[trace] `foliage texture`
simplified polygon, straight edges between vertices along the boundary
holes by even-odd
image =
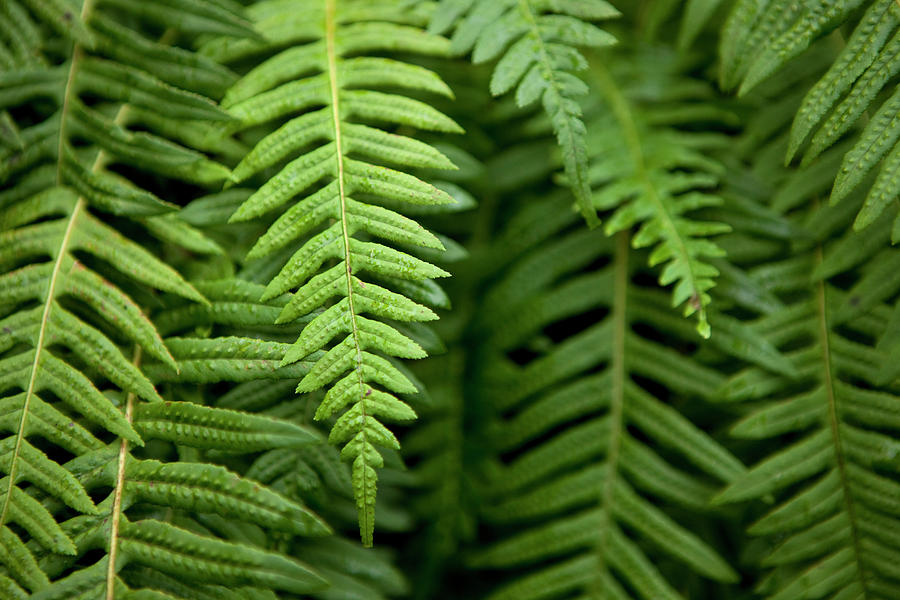
[[[900,250],[900,2],[880,0],[0,0],[0,598],[15,600],[386,600],[390,598],[524,600],[889,600],[900,597]]]

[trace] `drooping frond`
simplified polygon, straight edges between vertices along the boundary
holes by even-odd
[[[329,588],[311,595],[324,600],[369,599],[373,600],[407,594],[408,588],[405,579],[392,565],[388,554],[382,551],[361,548],[355,536],[357,521],[350,469],[341,459],[339,450],[330,445],[316,444],[274,449],[259,456],[247,470],[247,476],[266,484],[286,496],[308,504],[342,532],[327,538],[312,538],[294,535],[282,537],[277,544],[282,550],[310,565],[329,582]],[[265,407],[265,413],[298,423],[310,422],[321,396],[315,395],[299,399],[293,397],[294,385],[282,385],[276,391],[270,383],[265,387],[246,382],[229,393],[219,404],[251,401],[258,408]],[[381,514],[380,527],[390,530],[391,510],[382,492],[378,497]]]
[[[229,468],[302,506],[308,506],[336,531],[328,538],[310,537],[309,532],[247,524],[235,529],[233,520],[203,515],[195,517],[203,526],[236,543],[248,543],[301,560],[328,582],[328,588],[308,589],[306,595],[324,600],[380,599],[406,592],[405,580],[392,566],[383,552],[364,550],[341,532],[356,529],[357,521],[350,467],[340,459],[340,451],[322,439],[306,443],[295,433],[316,428],[312,418],[322,397],[321,391],[296,398],[293,390],[310,368],[306,361],[278,367],[290,344],[265,341],[296,337],[296,323],[272,325],[289,298],[285,295],[261,303],[264,286],[232,278],[214,281],[198,281],[195,285],[210,302],[206,304],[184,303],[157,318],[161,333],[180,337],[166,339],[181,370],[177,373],[160,363],[147,367],[150,373],[170,383],[175,397],[198,397],[197,384],[240,382],[214,401],[218,411],[246,420],[221,431],[230,439],[231,450],[221,444],[201,442],[194,432],[216,440],[209,428],[181,428],[167,432],[166,439],[177,443],[180,437],[189,440],[214,463],[226,456]],[[238,449],[255,454],[242,456],[235,453]]]
[[[320,421],[340,413],[329,439],[344,445],[343,456],[352,463],[361,534],[367,546],[372,542],[377,467],[384,462],[376,446],[397,448],[397,439],[380,421],[413,419],[416,413],[393,394],[415,392],[415,387],[386,357],[421,358],[424,349],[384,320],[419,322],[437,318],[433,311],[416,301],[427,297],[431,279],[448,273],[410,254],[410,248],[444,249],[440,239],[400,213],[404,206],[448,204],[454,201],[448,194],[396,168],[452,168],[452,163],[435,149],[415,139],[374,127],[368,123],[449,132],[460,131],[456,123],[421,101],[377,87],[449,95],[451,91],[432,71],[399,60],[368,55],[384,52],[405,52],[445,56],[450,48],[448,40],[422,32],[418,16],[400,1],[301,0],[260,2],[250,9],[263,35],[273,40],[272,49],[291,44],[247,73],[226,95],[225,104],[244,128],[275,121],[279,128],[264,137],[235,168],[231,180],[238,183],[269,167],[281,166],[232,216],[232,222],[251,220],[290,204],[252,248],[248,258],[264,257],[284,248],[298,248],[266,288],[263,300],[296,290],[277,320],[287,324],[332,304],[310,321],[282,360],[285,366],[305,358],[313,363],[296,390],[306,393],[333,384],[315,415]],[[281,35],[283,22],[302,14],[304,22],[285,39]],[[230,45],[211,43],[206,50],[209,54],[236,57]],[[267,47],[258,45],[245,51],[263,52]]]
[[[724,147],[727,139],[709,132],[695,133],[687,129],[692,123],[721,121],[729,115],[716,105],[712,92],[697,81],[671,73],[672,56],[650,52],[628,53],[628,61],[605,61],[619,66],[618,73],[598,64],[595,91],[605,100],[605,107],[589,123],[591,168],[589,180],[594,189],[593,206],[601,211],[614,210],[604,227],[608,235],[641,225],[632,242],[635,247],[653,247],[649,264],[663,266],[659,280],[662,285],[674,284],[673,306],[684,305],[684,316],[697,314],[697,331],[704,337],[710,337],[710,327],[706,308],[711,299],[709,293],[719,272],[710,262],[725,253],[708,238],[731,230],[727,224],[702,221],[690,215],[691,211],[722,204],[722,198],[713,192],[725,167],[708,156]],[[623,73],[623,68],[640,76],[620,81],[617,75]],[[609,144],[608,140],[621,140],[625,147]],[[636,61],[642,69],[632,69]]]
[[[831,191],[831,203],[837,203],[862,186],[868,189],[868,195],[853,224],[855,229],[864,229],[878,220],[889,206],[894,206],[900,187],[896,173],[900,162],[900,129],[897,125],[897,116],[900,111],[900,93],[886,93],[898,72],[900,6],[893,0],[834,2],[816,1],[801,5],[790,2],[771,2],[764,8],[756,2],[739,1],[735,6],[722,36],[723,81],[729,88],[741,83],[741,91],[747,91],[780,70],[819,38],[846,23],[853,23],[852,32],[827,70],[807,93],[794,118],[786,160],[802,155],[804,164],[810,163],[860,124],[865,124],[852,147],[846,150]],[[900,241],[900,221],[895,221],[892,242]]]
[[[599,223],[591,201],[584,126],[579,98],[587,93],[587,85],[573,73],[587,68],[587,64],[577,47],[600,48],[614,44],[614,37],[589,22],[608,19],[618,16],[619,12],[605,0],[585,0],[570,2],[538,0],[442,0],[432,18],[431,31],[443,33],[456,26],[452,38],[454,54],[472,54],[473,62],[480,63],[499,59],[494,69],[490,84],[491,93],[498,97],[515,89],[516,102],[521,108],[539,100],[550,119],[560,147],[569,184],[585,219],[592,227]]]

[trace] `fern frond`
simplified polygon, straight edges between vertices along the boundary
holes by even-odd
[[[158,419],[154,405],[142,407],[149,420],[135,412],[135,428],[139,431],[148,426],[166,428],[165,439],[175,442],[182,437],[212,460],[226,460],[247,478],[297,503],[309,507],[339,531],[357,524],[350,470],[337,449],[318,441],[311,433],[313,414],[322,394],[318,392],[295,398],[294,389],[305,371],[290,373],[295,364],[267,374],[247,367],[252,361],[236,362],[237,354],[229,351],[220,358],[191,357],[190,366],[177,374],[159,363],[153,372],[167,381],[182,380],[174,385],[175,395],[191,396],[196,388],[192,381],[212,382],[243,381],[215,401],[216,409],[183,402],[170,416]],[[272,531],[247,524],[235,528],[235,520],[206,514],[195,518],[205,527],[233,542],[254,545],[298,558],[329,582],[329,588],[307,592],[308,596],[325,600],[378,599],[403,593],[407,585],[382,552],[367,551],[337,533],[327,538],[316,538],[282,527]],[[187,303],[159,319],[161,332],[186,336],[171,345],[177,361],[181,355],[181,347],[201,343],[209,350],[220,344],[240,344],[245,359],[249,349],[281,348],[278,357],[266,363],[275,368],[288,345],[251,339],[259,335],[268,339],[295,338],[294,325],[271,325],[290,297],[286,295],[264,302],[258,301],[265,287],[236,279],[195,282],[210,302],[205,305]],[[245,452],[259,453],[245,457],[234,453],[238,446]],[[248,337],[239,340],[232,335],[239,332]],[[252,363],[261,364],[265,357]]]
[[[88,597],[107,597],[111,586],[141,585],[141,574],[147,569],[181,579],[196,594],[209,585],[252,585],[303,593],[322,588],[325,580],[308,566],[273,552],[225,540],[153,519],[129,520],[128,510],[140,515],[148,504],[219,516],[301,536],[319,536],[331,531],[319,518],[303,505],[217,465],[185,461],[171,462],[135,458],[124,441],[80,456],[66,466],[87,489],[112,488],[111,493],[98,506],[98,517],[75,517],[62,525],[72,536],[79,557],[98,545],[106,544],[107,556],[90,566],[78,568],[40,592],[39,597],[66,598],[81,593]],[[288,422],[182,402],[136,405],[131,394],[126,400],[125,415],[144,439],[175,442],[182,446],[231,453],[244,453],[316,443],[318,437],[312,431]],[[54,579],[69,568],[71,562],[50,556],[41,565]],[[156,590],[165,577],[157,574],[147,587]]]
[[[853,32],[833,62],[806,95],[794,118],[787,154],[787,161],[802,153],[804,165],[810,163],[843,137],[862,121],[865,125],[852,148],[847,150],[831,191],[831,203],[840,202],[860,186],[868,187],[868,196],[854,223],[854,228],[860,230],[874,223],[894,201],[900,188],[895,173],[900,154],[897,144],[900,132],[895,123],[900,105],[900,97],[896,93],[888,97],[882,93],[897,74],[900,42],[895,33],[900,21],[900,7],[893,1],[882,0],[868,3],[856,2],[831,3],[818,1],[801,8],[782,2],[771,4],[763,11],[751,7],[752,2],[740,2],[733,10],[723,43],[723,80],[734,84],[743,79],[742,91],[748,90],[783,67],[818,38],[852,20],[862,6],[867,8],[854,23]],[[878,168],[873,182],[870,174]],[[756,56],[750,65],[747,56]]]
[[[444,248],[438,238],[398,211],[405,205],[451,204],[450,195],[404,172],[383,166],[451,168],[450,160],[421,142],[364,124],[374,122],[448,132],[460,131],[454,122],[426,104],[403,95],[371,90],[383,86],[447,95],[451,92],[433,72],[389,58],[365,56],[380,51],[402,51],[430,55],[446,55],[450,43],[408,24],[399,3],[384,2],[380,12],[368,2],[325,0],[259,3],[259,10],[304,13],[304,44],[285,49],[250,71],[229,91],[225,103],[245,128],[300,113],[261,140],[232,172],[235,183],[285,160],[290,161],[242,204],[230,220],[244,222],[279,208],[299,194],[302,199],[281,214],[250,251],[249,258],[260,258],[307,238],[265,289],[263,301],[297,289],[276,322],[288,324],[319,309],[335,297],[340,299],[308,323],[281,363],[288,366],[307,356],[311,366],[296,389],[306,393],[334,383],[315,415],[320,421],[349,408],[334,424],[330,440],[344,445],[343,456],[352,463],[361,534],[366,546],[372,544],[376,471],[383,461],[375,446],[397,447],[396,439],[380,420],[408,420],[416,417],[412,409],[393,395],[416,391],[407,378],[383,357],[421,358],[424,350],[392,325],[362,315],[397,321],[427,321],[437,317],[430,309],[408,298],[407,288],[448,273],[424,261],[375,239],[406,247]],[[359,278],[366,271],[388,287]]]
[[[627,233],[618,233],[614,242],[592,232],[580,231],[549,240],[517,261],[491,290],[480,311],[487,337],[482,386],[497,417],[489,437],[505,459],[492,476],[491,503],[484,515],[489,523],[515,533],[473,554],[472,566],[490,569],[525,569],[519,579],[496,590],[489,598],[541,598],[560,595],[614,594],[624,583],[642,598],[683,598],[647,554],[669,556],[699,574],[722,581],[732,581],[737,575],[707,543],[657,507],[661,501],[701,511],[716,489],[709,479],[731,482],[745,470],[730,453],[639,382],[645,378],[676,394],[711,398],[723,379],[711,368],[638,335],[631,326],[637,320],[678,335],[691,332],[680,319],[671,320],[658,292],[643,292],[630,284],[632,268]],[[541,343],[543,333],[588,313],[606,315],[550,346]],[[685,472],[632,433],[637,430],[707,475],[703,476]],[[517,351],[535,355],[520,366],[513,361]],[[583,273],[584,266],[606,262],[606,266]]]
[[[782,191],[774,196],[752,179],[745,180],[745,191],[769,202],[798,233],[767,245],[755,256],[748,256],[747,276],[779,299],[783,306],[748,322],[755,332],[783,351],[795,367],[795,374],[781,376],[760,365],[744,369],[731,376],[721,391],[721,401],[748,403],[743,417],[732,427],[731,435],[748,440],[780,440],[764,459],[715,497],[716,504],[774,498],[778,504],[748,528],[749,534],[769,537],[773,543],[761,560],[771,571],[758,585],[757,592],[771,599],[806,598],[890,598],[897,571],[884,558],[895,552],[896,541],[882,533],[896,529],[900,513],[883,499],[895,493],[891,460],[884,457],[896,443],[890,432],[896,428],[890,406],[896,402],[895,391],[883,380],[882,365],[893,361],[874,344],[890,326],[891,310],[882,303],[891,300],[898,288],[889,269],[898,252],[886,247],[891,221],[882,219],[864,232],[851,231],[849,226],[863,199],[859,193],[831,206],[819,207],[818,198],[828,191],[846,148],[839,146],[826,150],[816,162],[797,170],[786,169],[778,159],[789,142],[784,134],[771,139],[751,131],[750,164],[760,181],[775,181]],[[861,275],[847,287],[839,279],[852,272]],[[780,110],[778,118],[788,121],[793,113]],[[765,141],[772,150],[761,150],[753,145]],[[767,135],[783,131],[776,123]]]
[[[7,408],[4,429],[12,435],[4,439],[7,455],[0,521],[15,522],[46,545],[49,538],[34,527],[36,522],[56,524],[45,511],[28,517],[32,506],[24,501],[18,484],[26,480],[51,495],[58,496],[74,509],[90,514],[98,511],[79,484],[28,441],[37,435],[78,455],[104,445],[65,414],[72,409],[93,424],[141,445],[142,439],[117,409],[80,370],[82,364],[92,365],[103,379],[150,402],[161,400],[147,376],[129,362],[108,333],[97,328],[66,308],[61,300],[76,299],[101,318],[104,325],[164,362],[174,364],[158,333],[133,300],[107,280],[80,262],[73,253],[84,252],[103,259],[132,280],[194,298],[201,298],[195,290],[166,265],[92,216],[77,196],[66,188],[51,188],[6,212],[10,228],[0,235],[0,252],[6,266],[49,255],[54,260],[21,267],[3,274],[0,301],[14,310],[2,320],[4,335],[0,340],[3,400]],[[75,551],[67,537],[56,531],[60,541],[47,549],[67,553]],[[62,402],[68,409],[49,401],[48,394]],[[48,481],[41,478],[38,472],[54,473]],[[34,224],[35,219],[62,216]]]
[[[616,42],[612,36],[589,22],[619,17],[619,12],[605,0],[581,0],[570,2],[554,2],[539,0],[471,0],[463,2],[443,0],[432,17],[432,30],[441,33],[448,30],[454,22],[459,21],[452,37],[452,50],[459,55],[472,53],[472,60],[476,63],[498,60],[490,84],[491,94],[499,96],[516,89],[516,103],[523,108],[539,99],[550,120],[561,150],[568,181],[583,216],[592,227],[600,223],[591,202],[584,124],[578,98],[587,93],[587,86],[572,72],[585,69],[587,64],[577,47],[602,48]]]
[[[307,444],[273,450],[262,454],[248,469],[247,476],[269,485],[286,496],[307,502],[334,523],[355,528],[357,519],[350,470],[340,457],[340,452],[332,446]],[[380,598],[404,594],[408,591],[404,578],[390,563],[384,552],[361,548],[357,542],[339,535],[313,540],[294,536],[281,542],[280,546],[308,564],[329,581],[331,587],[313,595],[324,600]],[[266,413],[299,422],[309,421],[318,400],[315,396],[293,400],[293,386],[282,387],[280,394],[273,394],[269,388],[268,401],[261,403],[258,395],[256,406],[270,405]],[[220,406],[246,397],[251,384],[243,384],[243,388],[222,399]],[[382,508],[386,504],[382,493],[378,503]],[[353,564],[353,569],[347,569],[346,564]]]
[[[783,502],[749,529],[755,535],[777,535],[785,539],[764,562],[778,571],[794,574],[793,582],[766,588],[771,598],[824,597],[880,597],[879,590],[897,576],[882,558],[897,544],[880,533],[896,527],[899,513],[882,499],[897,493],[896,483],[878,472],[891,461],[884,457],[896,443],[885,432],[895,428],[890,407],[897,400],[893,394],[855,382],[876,383],[880,361],[872,350],[844,335],[844,331],[875,337],[884,327],[888,316],[881,305],[864,317],[844,321],[839,332],[835,317],[844,295],[820,280],[809,295],[783,312],[759,320],[755,326],[781,347],[799,339],[812,340],[791,353],[806,385],[801,389],[793,379],[772,378],[764,385],[756,368],[737,374],[725,388],[730,401],[772,398],[735,425],[733,435],[754,439],[765,439],[788,433],[797,433],[797,441],[760,463],[716,497],[719,503],[745,500],[783,491],[787,486],[801,485],[797,491],[784,496]],[[813,269],[814,255],[806,257],[795,278],[781,280],[778,291],[789,294],[808,288],[801,269]]]
[[[179,367],[159,332],[132,297],[154,298],[144,290],[157,290],[203,304],[203,296],[166,263],[108,223],[114,215],[143,229],[149,236],[203,253],[221,253],[222,249],[170,212],[176,207],[107,168],[115,163],[134,167],[145,172],[205,185],[223,180],[230,171],[198,152],[146,131],[132,131],[129,125],[149,125],[135,110],[190,122],[198,132],[232,118],[196,90],[220,94],[233,78],[227,70],[193,53],[151,40],[119,23],[171,26],[170,38],[180,31],[247,34],[248,24],[216,3],[195,0],[182,4],[179,17],[133,2],[85,2],[79,15],[64,2],[4,3],[4,7],[48,24],[73,37],[66,45],[47,52],[65,52],[61,61],[36,59],[0,74],[0,108],[21,112],[24,105],[42,119],[17,130],[22,143],[4,146],[1,178],[18,184],[3,193],[0,244],[2,327],[0,365],[4,431],[0,520],[5,571],[36,598],[130,598],[131,574],[140,564],[181,579],[186,587],[198,591],[210,584],[251,585],[304,593],[326,584],[311,568],[273,552],[236,544],[165,523],[147,507],[210,513],[304,536],[326,534],[330,528],[303,505],[211,464],[138,458],[149,439],[223,452],[252,452],[314,443],[317,438],[311,431],[285,422],[177,402],[161,403],[152,366],[142,365],[144,354],[167,374]],[[177,355],[226,357],[242,366],[272,349],[251,347],[242,363],[229,344],[216,342],[214,347],[173,342]],[[62,466],[41,451],[49,443],[76,457]],[[98,562],[85,558],[96,548],[106,551]],[[91,500],[104,489],[112,489],[102,501]],[[133,361],[124,356],[128,344],[135,348]],[[160,596],[150,587],[133,592]],[[183,375],[190,378],[192,365],[188,359]]]
[[[651,266],[664,265],[659,281],[663,285],[674,284],[673,306],[684,305],[684,316],[697,314],[697,331],[708,338],[711,330],[706,308],[712,299],[709,293],[719,272],[710,262],[725,253],[709,237],[731,231],[727,224],[702,221],[690,216],[691,211],[721,205],[723,200],[713,191],[725,168],[707,155],[721,147],[726,138],[707,133],[698,134],[679,129],[699,120],[727,119],[727,114],[715,105],[710,93],[701,87],[694,93],[686,92],[698,82],[672,75],[658,68],[666,63],[666,57],[660,54],[638,56],[631,53],[628,65],[638,60],[644,67],[640,72],[657,72],[652,84],[662,91],[649,98],[641,80],[620,83],[606,67],[597,65],[596,91],[603,96],[609,109],[591,121],[591,167],[590,182],[595,188],[593,206],[601,210],[615,210],[604,228],[609,235],[641,224],[632,242],[635,247],[654,247],[649,259]],[[611,139],[623,139],[628,152],[603,142]]]

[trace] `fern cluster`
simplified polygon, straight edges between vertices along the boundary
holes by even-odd
[[[0,598],[41,600],[440,599],[890,600],[900,596],[900,441],[900,205],[899,3],[890,0],[231,0],[0,0]]]

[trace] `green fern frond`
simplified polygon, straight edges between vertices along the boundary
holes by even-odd
[[[288,497],[302,500],[317,508],[320,514],[327,515],[330,521],[353,527],[357,521],[350,470],[340,457],[340,452],[332,446],[308,444],[272,450],[261,455],[248,469],[247,476],[264,483]],[[407,585],[402,575],[392,566],[384,552],[362,549],[356,541],[338,535],[327,538],[312,539],[293,536],[280,542],[280,546],[308,564],[329,581],[331,587],[313,595],[324,600],[383,598],[407,593]],[[315,396],[293,400],[293,385],[282,389],[280,395],[269,392],[266,413],[299,422],[309,421],[318,400]],[[248,384],[241,390],[235,389],[228,399],[223,398],[220,405],[239,399],[247,398]],[[355,565],[352,570],[345,569],[349,560]],[[384,497],[380,496],[379,504],[384,506]],[[257,399],[257,407],[263,406]]]
[[[649,264],[664,266],[659,280],[662,285],[674,284],[673,306],[684,305],[684,316],[697,314],[697,330],[704,337],[711,336],[707,308],[711,300],[709,293],[719,272],[711,263],[713,259],[724,255],[724,251],[707,238],[730,231],[730,225],[702,221],[690,216],[691,211],[722,205],[722,198],[713,192],[725,168],[707,155],[721,148],[725,139],[709,133],[698,134],[679,129],[701,120],[728,119],[728,114],[716,106],[710,93],[701,86],[694,92],[688,92],[697,82],[660,72],[660,65],[665,65],[668,58],[660,54],[635,56],[632,52],[628,66],[638,61],[644,66],[640,73],[657,71],[654,81],[660,92],[647,92],[640,80],[620,83],[606,67],[598,65],[595,70],[597,94],[602,95],[609,109],[590,121],[591,159],[590,183],[595,187],[593,206],[601,210],[615,210],[604,228],[609,235],[641,225],[632,242],[635,247],[654,247]],[[604,143],[611,139],[623,139],[628,152]]]
[[[756,498],[796,485],[802,485],[749,529],[755,535],[778,535],[784,539],[764,562],[777,571],[763,591],[774,599],[805,597],[883,597],[879,590],[889,589],[897,571],[882,558],[895,550],[896,540],[886,532],[896,528],[900,513],[882,500],[897,493],[895,482],[879,472],[889,467],[895,442],[886,432],[897,427],[891,410],[895,395],[875,388],[880,360],[874,351],[839,332],[835,316],[845,297],[822,280],[817,283],[810,294],[784,311],[759,319],[754,326],[780,346],[798,345],[793,341],[808,340],[790,354],[806,385],[799,389],[795,379],[771,377],[764,383],[757,368],[736,374],[725,388],[728,400],[768,400],[734,426],[733,435],[761,440],[793,432],[798,440],[760,463],[718,495],[716,502],[731,502]],[[888,312],[880,305],[863,317],[843,321],[839,330],[876,337],[885,326]],[[807,255],[800,264],[788,266],[797,275],[779,277],[779,293],[790,295],[809,288],[806,275],[815,265],[815,255]],[[776,574],[791,574],[790,582]]]
[[[889,0],[870,2],[813,2],[801,8],[788,2],[771,3],[763,10],[752,7],[753,2],[739,2],[734,8],[723,38],[723,79],[730,87],[742,80],[742,92],[749,90],[764,79],[777,72],[819,38],[850,21],[865,7],[846,42],[833,62],[806,95],[796,114],[787,151],[787,161],[802,153],[804,165],[809,164],[861,122],[865,125],[852,148],[846,152],[831,191],[831,203],[839,202],[861,186],[868,187],[868,196],[854,223],[854,229],[862,230],[877,221],[894,201],[900,188],[895,173],[900,154],[897,144],[900,133],[895,123],[900,104],[900,96],[881,94],[897,74],[900,43],[895,33],[900,20],[900,6]],[[870,174],[878,168],[873,182]]]
[[[109,495],[98,506],[100,515],[76,517],[61,525],[72,536],[79,557],[99,545],[108,552],[100,561],[59,578],[74,561],[48,555],[41,567],[56,580],[37,595],[46,598],[106,597],[111,580],[118,586],[139,584],[131,576],[148,568],[158,573],[148,587],[156,588],[166,575],[179,578],[191,589],[191,597],[209,585],[253,585],[302,593],[322,588],[326,582],[309,567],[280,554],[178,527],[156,519],[129,520],[127,510],[139,515],[148,505],[206,513],[302,536],[321,536],[331,531],[323,521],[303,505],[217,465],[185,461],[171,462],[135,458],[124,441],[81,455],[66,466],[87,489],[113,488]],[[315,432],[289,422],[182,402],[135,404],[131,395],[127,397],[125,414],[144,440],[159,440],[208,451],[244,453],[313,444],[319,439]]]
[[[900,513],[884,499],[898,492],[891,476],[893,440],[895,391],[884,378],[883,365],[895,361],[873,344],[889,329],[892,311],[885,304],[900,290],[890,269],[898,253],[888,246],[891,221],[882,219],[864,232],[852,231],[849,226],[864,199],[857,193],[831,206],[819,206],[818,199],[828,191],[847,147],[828,148],[815,163],[790,171],[778,159],[789,142],[786,135],[767,136],[748,131],[753,142],[748,147],[753,177],[745,180],[744,193],[760,196],[798,233],[789,237],[779,236],[742,261],[752,264],[746,275],[780,300],[783,306],[749,321],[751,327],[790,358],[795,374],[776,375],[763,365],[746,368],[731,376],[720,392],[722,402],[747,402],[744,416],[732,427],[731,435],[747,440],[780,440],[776,449],[713,499],[718,504],[776,497],[777,505],[749,527],[749,534],[772,538],[771,548],[761,558],[762,566],[773,569],[758,584],[757,593],[776,600],[792,598],[883,598],[893,596],[897,570],[884,558],[896,551],[896,542],[888,532],[896,529]],[[776,124],[790,120],[794,112],[768,108],[774,122],[767,135],[785,131]],[[781,191],[773,196],[768,188],[757,186],[758,179],[776,182]],[[860,274],[851,285],[844,286],[839,279],[850,271]],[[765,140],[770,150],[755,147]]]
[[[330,440],[344,445],[343,456],[352,463],[361,534],[365,545],[372,545],[376,473],[383,460],[375,446],[397,447],[396,439],[380,420],[409,420],[416,416],[411,408],[392,394],[415,392],[413,384],[384,357],[421,358],[426,352],[394,326],[362,315],[397,321],[425,321],[437,318],[430,309],[408,298],[408,288],[448,273],[410,254],[373,240],[381,239],[400,246],[444,249],[441,240],[398,211],[407,205],[440,205],[454,202],[447,193],[404,172],[385,167],[381,163],[410,168],[453,168],[448,159],[420,141],[363,124],[373,122],[447,132],[460,131],[454,122],[426,104],[403,95],[371,90],[382,86],[447,95],[451,92],[433,72],[397,60],[365,56],[382,50],[445,56],[450,43],[408,24],[399,2],[385,2],[381,12],[369,2],[325,0],[259,3],[258,16],[267,10],[304,14],[304,44],[293,46],[262,62],[231,88],[224,102],[244,128],[297,114],[264,138],[235,168],[231,180],[237,182],[286,160],[290,161],[242,204],[230,220],[244,222],[279,208],[299,194],[303,198],[284,211],[252,248],[248,258],[260,258],[307,238],[265,289],[263,301],[297,289],[275,322],[288,324],[319,309],[336,296],[339,300],[306,324],[299,338],[285,354],[282,365],[290,365],[309,356],[310,366],[296,390],[306,393],[334,383],[315,415],[323,420],[350,407],[334,424]],[[359,278],[366,271],[388,287]],[[261,33],[266,36],[268,20],[260,20]]]
[[[206,349],[238,343],[245,359],[249,349],[282,348],[275,360],[235,361],[238,353],[230,351],[223,354],[231,359],[192,356],[189,367],[176,374],[160,364],[156,373],[167,381],[182,380],[174,385],[175,395],[193,393],[192,380],[205,383],[244,380],[216,400],[216,409],[183,402],[165,418],[158,418],[155,404],[135,413],[135,428],[140,432],[145,427],[166,428],[163,438],[176,443],[181,439],[202,450],[209,459],[227,459],[229,468],[237,468],[245,477],[303,506],[309,506],[338,530],[355,525],[357,519],[350,470],[337,448],[320,442],[312,432],[312,417],[322,394],[318,392],[295,398],[294,389],[304,372],[289,372],[298,365],[276,368],[288,345],[246,338],[224,337],[239,332],[246,336],[261,336],[271,340],[295,336],[294,325],[271,325],[290,297],[286,295],[264,302],[258,301],[265,287],[237,279],[195,282],[210,302],[204,305],[190,304],[166,312],[158,321],[162,332],[206,337],[185,337],[171,346],[177,361],[183,344],[203,344]],[[235,520],[205,515],[198,518],[205,527],[233,542],[268,548],[301,560],[329,582],[329,588],[308,591],[306,595],[324,600],[379,599],[405,592],[407,584],[382,552],[367,551],[337,533],[327,538],[314,538],[288,529],[264,530],[255,525],[235,527]],[[254,368],[265,363],[276,371],[267,373]],[[234,453],[237,447],[256,455],[241,456]],[[348,559],[355,565],[350,573],[346,568]],[[185,379],[184,371],[194,373]]]
[[[174,364],[161,338],[134,301],[75,257],[74,252],[85,252],[104,260],[135,281],[198,299],[197,292],[166,265],[92,216],[75,194],[64,188],[50,188],[44,193],[19,203],[6,213],[10,229],[0,234],[0,254],[6,267],[49,255],[53,260],[17,268],[2,275],[0,301],[14,311],[1,320],[4,334],[0,341],[3,401],[7,408],[4,429],[11,435],[2,442],[7,445],[1,521],[17,523],[46,545],[49,539],[33,526],[55,524],[45,510],[29,519],[30,505],[24,503],[17,484],[26,481],[63,500],[74,509],[91,514],[97,512],[78,482],[29,443],[30,436],[40,436],[78,455],[103,445],[51,402],[46,402],[39,396],[49,394],[92,423],[140,445],[143,441],[118,410],[81,371],[81,364],[92,365],[103,379],[150,402],[161,400],[148,378],[128,361],[108,333],[96,328],[65,307],[61,300],[74,298],[99,316],[104,325],[164,362]],[[65,554],[74,550],[65,535],[59,535],[60,542],[47,548]],[[37,219],[58,215],[62,217],[32,224]],[[56,473],[45,481],[38,473]]]
[[[723,380],[715,371],[636,334],[630,325],[636,320],[668,330],[672,322],[658,296],[632,288],[628,233],[617,233],[615,243],[594,232],[580,231],[549,242],[518,260],[489,294],[480,311],[489,339],[483,386],[498,417],[490,436],[500,453],[516,457],[498,467],[491,486],[492,500],[484,515],[489,522],[517,533],[474,554],[471,564],[481,568],[528,568],[520,579],[495,591],[489,598],[545,598],[553,594],[580,595],[621,590],[621,581],[643,598],[683,598],[654,565],[646,552],[670,556],[703,576],[731,582],[737,575],[710,546],[656,506],[661,501],[702,511],[715,489],[707,477],[730,483],[745,471],[730,453],[638,382],[645,377],[675,393],[711,398]],[[601,310],[606,316],[545,350],[540,337],[554,324]],[[707,476],[686,473],[631,433],[635,429],[686,460]],[[522,347],[537,356],[522,366],[515,364],[508,353]],[[580,275],[583,267],[609,257],[609,265]],[[685,333],[681,320],[675,319],[675,331]]]
[[[220,94],[233,78],[227,70],[192,53],[148,39],[119,23],[135,19],[192,32],[247,34],[246,22],[212,2],[194,0],[184,4],[179,18],[130,2],[85,2],[80,14],[64,2],[4,2],[4,9],[52,25],[73,38],[64,46],[47,52],[65,51],[62,61],[44,59],[43,38],[32,38],[35,59],[0,73],[0,108],[19,111],[25,106],[46,118],[15,130],[23,143],[4,146],[1,178],[18,184],[3,193],[0,244],[2,327],[0,365],[4,431],[0,510],[1,561],[15,582],[39,598],[108,598],[163,591],[129,591],[131,572],[140,564],[177,578],[196,591],[208,584],[255,585],[304,593],[326,583],[308,567],[274,553],[188,531],[145,516],[148,505],[214,514],[304,536],[326,534],[330,529],[306,507],[214,465],[139,458],[140,449],[149,439],[225,452],[252,452],[312,443],[318,438],[310,431],[289,423],[182,403],[164,403],[155,386],[153,366],[141,364],[145,354],[165,373],[177,372],[179,366],[158,331],[132,296],[150,297],[141,288],[177,295],[195,303],[206,301],[173,268],[108,224],[112,214],[133,222],[154,238],[202,253],[222,253],[222,249],[170,213],[175,207],[107,168],[116,163],[158,175],[204,185],[223,180],[230,172],[200,153],[152,133],[131,131],[128,125],[148,123],[130,110],[191,122],[198,132],[231,118],[197,90]],[[227,342],[207,351],[201,342],[171,343],[186,366],[181,375],[189,379],[197,356],[226,357],[244,366],[272,349],[249,347],[242,363]],[[46,441],[76,457],[62,466],[42,452]],[[82,562],[93,549],[105,550],[103,558],[91,564]],[[104,488],[113,490],[97,505],[90,495]],[[126,346],[134,344],[134,360],[125,358]],[[189,92],[172,85],[197,86]],[[283,357],[283,350],[262,368]]]
[[[550,119],[561,150],[569,185],[584,217],[592,227],[600,223],[591,202],[584,124],[578,98],[588,93],[587,86],[572,72],[585,69],[587,64],[577,47],[601,48],[615,43],[613,36],[588,22],[608,19],[619,16],[619,12],[605,0],[578,0],[567,2],[535,0],[443,0],[433,15],[431,30],[441,34],[457,24],[452,37],[452,48],[455,54],[471,54],[475,64],[498,59],[490,84],[491,94],[499,96],[516,89],[516,102],[521,108],[539,100]]]

